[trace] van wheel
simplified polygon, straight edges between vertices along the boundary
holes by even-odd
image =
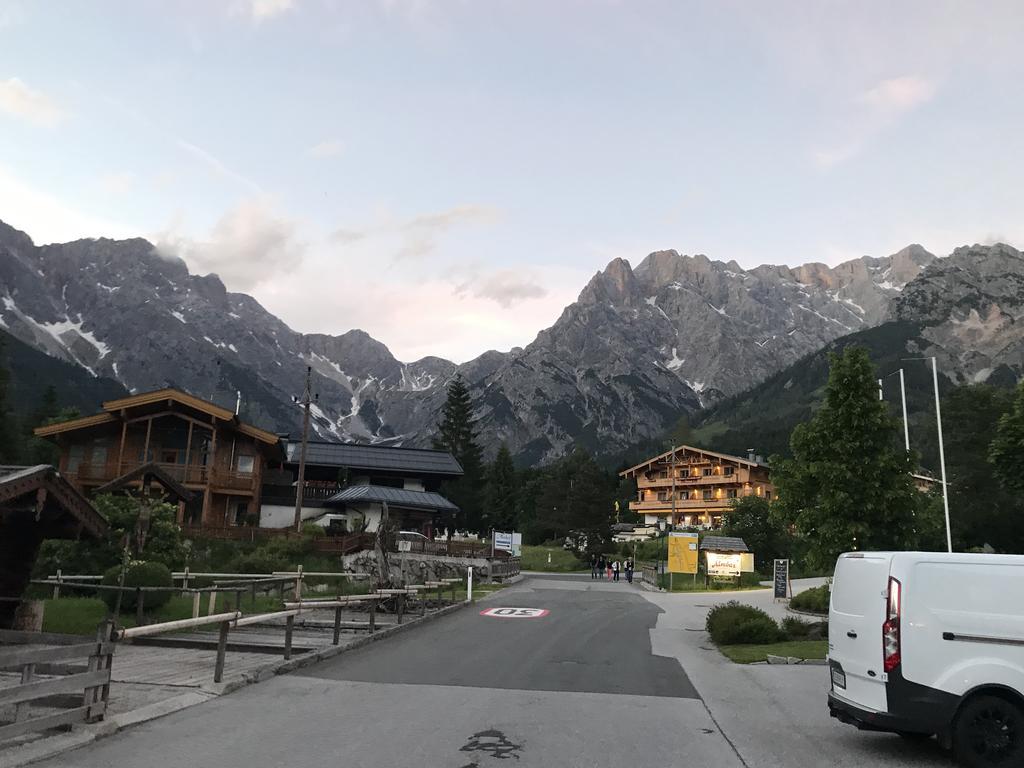
[[[968,700],[962,708],[956,720],[953,737],[954,754],[959,762],[971,768],[990,768],[994,766],[1005,767],[1024,765],[1024,713],[1019,706],[1006,699],[992,695],[979,695]]]

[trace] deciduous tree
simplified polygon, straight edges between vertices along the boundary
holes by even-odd
[[[993,466],[997,478],[1005,488],[1018,494],[1024,494],[1024,381],[1018,385],[1011,409],[999,419],[995,434],[989,449],[989,458]]]

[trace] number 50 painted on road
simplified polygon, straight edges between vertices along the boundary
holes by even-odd
[[[547,609],[529,608],[502,607],[498,608],[491,608],[480,612],[481,616],[504,618],[538,618],[548,615],[549,611]]]

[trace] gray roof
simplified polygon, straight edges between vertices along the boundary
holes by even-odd
[[[376,470],[448,476],[463,476],[463,468],[449,451],[398,447],[364,445],[351,443],[308,442],[306,460],[307,464],[367,470]],[[299,459],[301,442],[289,441],[287,447],[287,458],[290,463],[297,463]]]
[[[350,502],[386,502],[391,506],[449,512],[458,512],[459,508],[440,494],[433,492],[419,491],[372,485],[353,485],[339,492],[327,500],[326,504],[332,504]]]
[[[700,549],[703,550],[726,552],[749,552],[748,548],[743,539],[735,537],[707,536],[701,541]]]

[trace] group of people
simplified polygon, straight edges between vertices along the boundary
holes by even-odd
[[[604,579],[616,582],[620,581],[620,572],[624,570],[627,583],[632,583],[633,579],[634,564],[632,560],[628,558],[621,562],[617,559],[594,554],[591,559],[591,579]]]

